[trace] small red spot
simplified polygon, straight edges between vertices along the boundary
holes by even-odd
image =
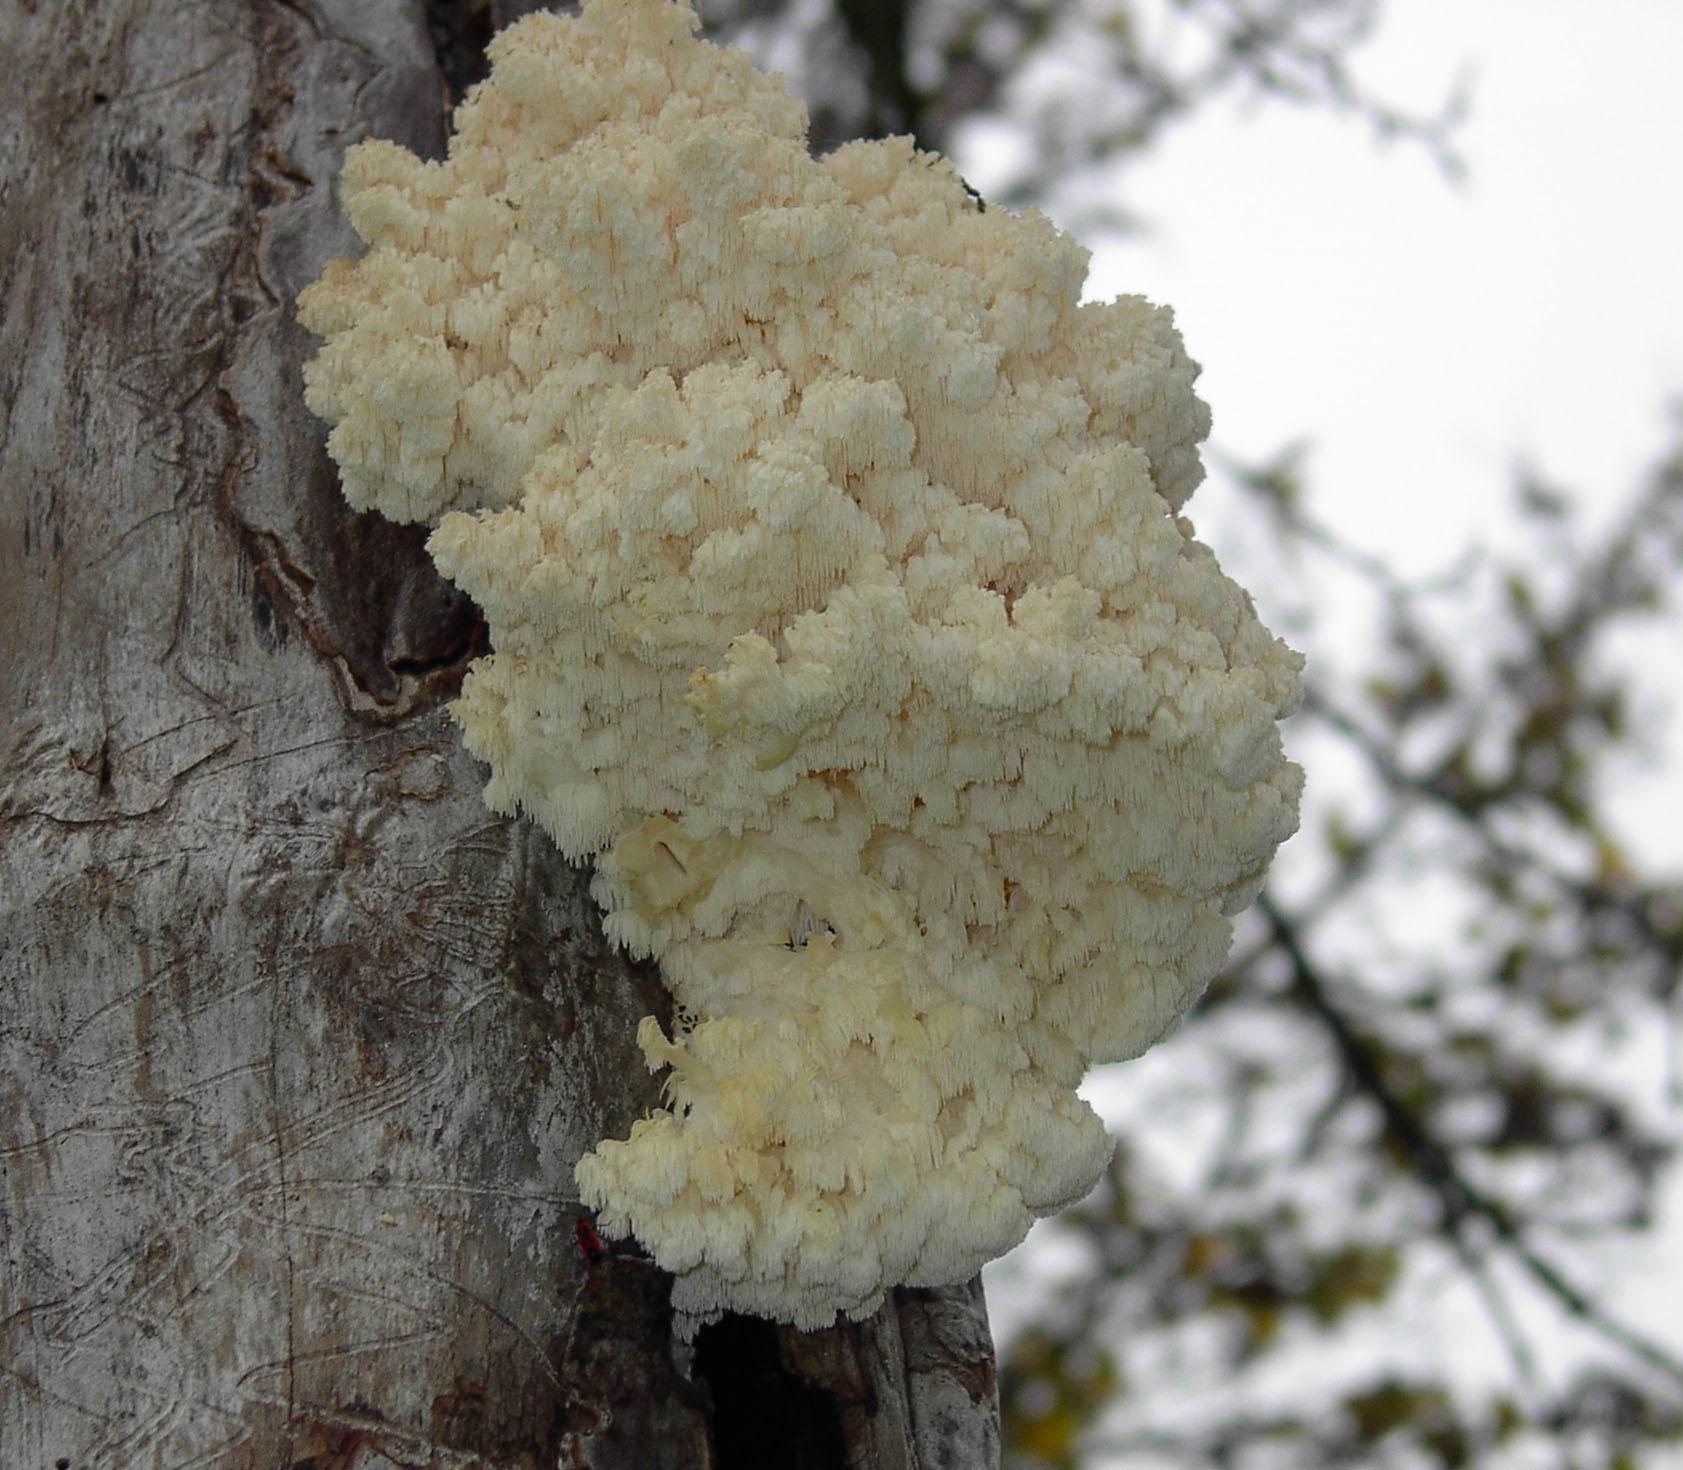
[[[588,1264],[592,1264],[601,1259],[604,1253],[604,1244],[587,1219],[581,1216],[575,1222],[575,1237],[581,1254]]]

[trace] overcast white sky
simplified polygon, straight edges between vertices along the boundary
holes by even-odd
[[[1208,113],[1179,129],[1120,181],[1122,197],[1155,231],[1097,252],[1090,287],[1100,296],[1138,290],[1174,304],[1216,410],[1217,441],[1259,455],[1304,429],[1317,441],[1315,482],[1326,511],[1391,555],[1423,569],[1441,559],[1443,545],[1498,525],[1513,457],[1522,453],[1597,499],[1620,495],[1662,442],[1662,403],[1683,393],[1683,163],[1682,7],[1673,0],[1392,0],[1355,70],[1374,93],[1429,113],[1464,70],[1474,77],[1473,112],[1460,135],[1471,173],[1452,187],[1419,147],[1377,146],[1361,123],[1274,105]]]
[[[1581,498],[1588,525],[1604,524],[1664,446],[1667,404],[1683,400],[1683,8],[1673,0],[1391,0],[1355,71],[1371,91],[1413,111],[1430,112],[1463,72],[1473,77],[1473,112],[1459,135],[1470,173],[1453,186],[1420,147],[1378,144],[1358,121],[1274,105],[1218,108],[1181,127],[1119,180],[1119,198],[1151,226],[1151,234],[1097,246],[1089,289],[1100,297],[1133,290],[1174,305],[1215,413],[1214,445],[1259,460],[1301,434],[1314,443],[1309,484],[1318,514],[1407,573],[1441,568],[1467,543],[1513,547],[1513,466],[1524,461]],[[1656,812],[1683,812],[1683,760],[1662,786],[1633,775],[1614,812],[1647,860],[1683,863],[1675,819],[1656,823]],[[1666,660],[1683,675],[1683,640],[1675,624],[1632,646],[1632,656]],[[1220,485],[1193,509],[1219,550]]]
[[[1412,112],[1431,113],[1461,73],[1473,77],[1472,113],[1458,136],[1470,174],[1452,185],[1420,147],[1378,144],[1360,121],[1286,107],[1221,105],[1174,129],[1147,157],[1118,173],[1116,200],[1150,225],[1150,233],[1094,246],[1090,296],[1137,292],[1173,305],[1215,414],[1215,446],[1260,461],[1298,437],[1314,442],[1308,484],[1317,515],[1410,574],[1443,567],[1468,543],[1513,549],[1513,467],[1524,461],[1582,500],[1588,526],[1604,525],[1666,443],[1666,405],[1683,399],[1683,4],[1673,0],[1388,0],[1375,38],[1358,53],[1354,72],[1370,91]],[[1683,1299],[1683,1190],[1672,1190],[1666,1243],[1633,1255],[1603,1283],[1633,1318],[1675,1342]],[[1664,773],[1631,769],[1613,804],[1623,835],[1647,863],[1683,871],[1683,755]],[[1683,630],[1675,619],[1622,646],[1625,656],[1671,666],[1670,704],[1683,703]],[[1234,557],[1222,538],[1243,529],[1214,481],[1195,495],[1191,514],[1225,561]],[[960,166],[986,193],[988,161],[959,150]],[[990,1285],[1007,1328],[1013,1312],[1005,1268]],[[1653,748],[1678,753],[1683,727],[1675,718]],[[1648,1065],[1661,1069],[1665,1039],[1656,1037]],[[1266,616],[1271,590],[1254,587]],[[1461,1330],[1449,1312],[1442,1336]]]

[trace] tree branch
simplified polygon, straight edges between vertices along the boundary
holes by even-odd
[[[1344,1065],[1360,1091],[1376,1104],[1387,1126],[1439,1201],[1443,1231],[1464,1261],[1471,1247],[1462,1234],[1468,1221],[1480,1221],[1510,1252],[1516,1262],[1567,1314],[1683,1387],[1683,1358],[1605,1311],[1532,1246],[1505,1206],[1467,1179],[1458,1167],[1449,1148],[1436,1138],[1426,1121],[1397,1096],[1384,1077],[1378,1057],[1334,999],[1325,980],[1304,949],[1294,925],[1266,893],[1257,902],[1292,970],[1292,993],[1327,1030]]]

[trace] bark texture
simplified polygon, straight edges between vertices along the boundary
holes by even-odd
[[[330,256],[355,250],[331,189],[345,144],[373,133],[437,154],[447,107],[436,20],[418,0],[152,5],[136,0],[7,0],[0,21],[0,543],[0,1468],[680,1467],[732,1464],[730,1361],[687,1377],[669,1351],[668,1279],[628,1247],[587,1266],[573,1241],[572,1162],[604,1133],[622,1133],[657,1093],[632,1045],[636,1019],[667,1004],[657,976],[606,946],[586,884],[530,825],[488,815],[477,770],[442,709],[485,637],[477,612],[431,572],[418,532],[348,512],[301,394],[292,298]],[[902,1294],[872,1322],[807,1335],[776,1330],[771,1383],[811,1394],[819,1432],[754,1465],[985,1467],[998,1458],[991,1352],[979,1287]]]

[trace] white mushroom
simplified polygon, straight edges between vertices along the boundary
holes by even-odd
[[[580,1160],[577,1184],[610,1236],[632,1231],[676,1278],[675,1304],[700,1318],[733,1308],[809,1327],[873,1311],[893,1285],[961,1282],[1095,1182],[1111,1144],[1074,1089],[1090,1064],[1136,1055],[1173,1025],[1215,972],[1276,848],[1295,828],[1301,771],[1282,757],[1276,722],[1299,700],[1299,665],[1176,513],[1202,474],[1195,448],[1209,424],[1170,313],[1137,299],[1079,305],[1088,252],[1035,212],[979,211],[949,163],[895,138],[809,157],[802,106],[739,54],[700,41],[690,6],[665,0],[592,0],[576,20],[534,14],[496,38],[491,76],[460,108],[447,162],[423,163],[392,143],[363,143],[346,157],[345,203],[369,253],[334,264],[299,300],[303,323],[327,339],[305,377],[353,505],[430,522],[436,564],[484,608],[495,651],[472,668],[454,713],[490,773],[488,804],[532,815],[573,860],[600,854],[594,888],[612,938],[656,960],[690,1024],[671,1040],[648,1018],[638,1036],[651,1068],[668,1068],[668,1106]]]

